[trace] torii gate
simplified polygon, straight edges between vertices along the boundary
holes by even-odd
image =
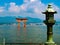
[[[26,28],[26,24],[27,18],[16,18],[16,19],[18,23],[18,28],[20,28],[20,22],[23,21],[24,25],[23,23],[24,28]]]

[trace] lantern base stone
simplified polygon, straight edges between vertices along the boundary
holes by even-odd
[[[56,45],[56,43],[54,42],[46,42],[45,45]]]

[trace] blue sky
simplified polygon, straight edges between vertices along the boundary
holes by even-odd
[[[7,3],[14,2],[18,5],[24,4],[23,3],[24,0],[0,0],[0,6],[4,6],[6,2]],[[41,0],[41,2],[45,3],[43,4],[53,3],[60,7],[60,0]]]
[[[44,10],[48,7],[47,6],[49,3],[52,4],[52,5],[55,11],[56,10],[58,12],[55,16],[55,19],[58,20],[60,19],[60,14],[59,16],[60,12],[60,0],[0,0],[0,16],[14,16],[18,17],[19,16],[26,17],[30,17],[42,19],[45,19],[45,16],[41,13],[44,11],[46,11]]]
[[[0,0],[0,6],[4,6],[6,2],[7,3],[14,2],[18,5],[21,5],[23,2],[23,0]]]
[[[60,0],[41,0],[44,4],[53,3],[58,6],[60,7]]]

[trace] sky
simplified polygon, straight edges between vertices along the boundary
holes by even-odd
[[[55,20],[59,20],[60,18],[60,0],[0,0],[0,17],[3,16],[14,16],[19,17],[17,16],[26,17],[30,17],[42,19],[45,19],[45,15],[41,13],[45,11],[48,5],[48,4],[52,4],[53,9],[58,12],[57,13],[57,14],[54,15]]]

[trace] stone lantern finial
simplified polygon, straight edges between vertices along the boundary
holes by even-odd
[[[52,5],[50,4],[48,4],[48,8],[52,8]]]

